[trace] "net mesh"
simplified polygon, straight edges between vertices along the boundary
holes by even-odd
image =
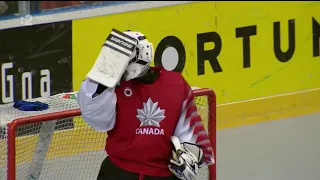
[[[15,175],[17,180],[30,179],[31,176],[35,179],[48,180],[64,179],[71,180],[91,180],[96,179],[101,163],[106,156],[104,149],[105,145],[106,133],[94,131],[82,118],[79,113],[79,116],[71,116],[66,118],[49,120],[41,122],[25,123],[17,127],[15,134],[15,141],[16,153],[15,157],[16,171]],[[7,125],[15,119],[27,117],[35,117],[39,115],[70,110],[76,110],[78,107],[75,99],[69,98],[71,97],[65,93],[45,98],[38,98],[32,100],[43,102],[49,104],[49,109],[44,111],[27,112],[18,110],[12,107],[13,103],[0,106],[0,126],[0,180],[7,180],[7,159],[8,155],[7,148],[7,143],[13,143],[8,141],[8,134]],[[197,96],[195,98],[198,110],[204,124],[207,130],[208,118],[208,105],[206,96]],[[204,167],[199,174],[199,179],[203,180],[208,179],[208,170]]]

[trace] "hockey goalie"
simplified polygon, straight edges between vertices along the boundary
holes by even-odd
[[[81,85],[77,99],[84,120],[93,128],[98,131],[107,132],[107,137],[105,150],[108,155],[102,162],[97,180],[179,180],[192,180],[196,179],[199,168],[214,163],[213,149],[197,111],[191,88],[181,74],[177,72],[167,71],[161,67],[150,67],[154,52],[153,46],[142,33],[130,31],[121,32],[113,29],[104,44],[96,61]]]

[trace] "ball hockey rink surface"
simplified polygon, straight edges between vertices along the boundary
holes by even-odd
[[[320,144],[318,140],[320,135],[319,126],[320,128],[320,113],[296,117],[234,128],[219,130],[217,134],[217,180],[232,180],[236,179],[241,180],[299,180],[304,179],[313,180],[317,180],[320,175],[319,169],[320,165],[320,157],[317,152],[320,152]],[[96,176],[101,162],[107,156],[103,150],[82,153],[53,159],[47,161],[43,169],[41,177],[46,177],[45,180],[89,180]],[[18,165],[19,172],[17,176],[27,173],[29,163],[22,163]],[[66,155],[73,150],[64,148],[68,142],[64,145],[60,144],[60,149],[55,151]],[[200,180],[207,179],[206,174],[202,168]],[[28,151],[23,153],[26,156],[30,156]],[[1,180],[6,180],[2,176]]]
[[[319,129],[320,125],[320,114],[311,114],[292,118],[233,128],[221,130],[217,132],[217,180],[290,180],[299,180],[304,179],[313,180],[317,180],[320,175],[319,169],[320,165],[320,157],[317,152],[320,152],[320,144],[318,140],[320,133]],[[92,176],[98,172],[100,164],[106,156],[105,151],[83,153],[68,157],[63,157],[52,160],[48,160],[42,172],[43,176],[48,180],[87,180],[92,179]],[[199,179],[203,180],[207,179],[203,170]],[[21,170],[26,169],[28,165],[24,164],[17,167]],[[63,172],[64,176],[62,177],[60,172]]]

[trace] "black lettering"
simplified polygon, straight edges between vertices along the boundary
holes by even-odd
[[[313,57],[315,57],[320,56],[320,25],[314,17],[312,17],[312,22],[313,38]]]
[[[281,50],[281,44],[280,26],[280,22],[274,22],[274,28],[273,26],[274,36],[274,52],[277,59],[281,62],[285,62],[289,61],[292,57],[294,53],[295,49],[295,21],[296,20],[292,19],[288,21],[289,36],[288,34],[289,40],[289,45],[288,50],[284,52],[284,51]]]
[[[208,60],[210,64],[213,71],[216,72],[222,72],[222,69],[219,63],[217,58],[221,51],[222,47],[222,43],[221,38],[218,33],[214,32],[208,32],[206,33],[198,34],[197,37],[197,54],[198,60],[197,58],[198,70],[198,75],[202,75],[205,73],[204,70],[204,66],[205,66],[204,62],[207,60]],[[213,49],[209,50],[204,50],[204,44],[208,42],[212,42],[216,45],[215,46]]]
[[[255,25],[251,26],[236,28],[236,38],[242,37],[243,39],[243,68],[249,68],[251,66],[250,55],[250,36],[256,35],[257,33],[257,26]]]
[[[162,63],[162,55],[166,48],[171,47],[175,48],[177,50],[179,59],[178,58],[178,63],[176,67],[173,71],[180,72],[182,72],[184,68],[185,64],[186,57],[186,53],[184,47],[184,46],[180,39],[174,36],[168,36],[163,39],[160,42],[157,47],[155,52],[155,56],[154,60],[155,66],[163,66]]]

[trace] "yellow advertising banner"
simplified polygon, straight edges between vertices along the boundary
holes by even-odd
[[[74,91],[78,90],[81,83],[95,61],[107,36],[113,28],[123,31],[128,29],[144,33],[149,41],[153,42],[156,48],[154,61],[154,65],[162,65],[169,70],[181,71],[191,86],[212,88],[216,92],[219,104],[239,101],[311,89],[320,87],[320,41],[320,2],[307,2],[198,2],[186,4],[118,14],[75,20],[73,22],[73,75]]]

